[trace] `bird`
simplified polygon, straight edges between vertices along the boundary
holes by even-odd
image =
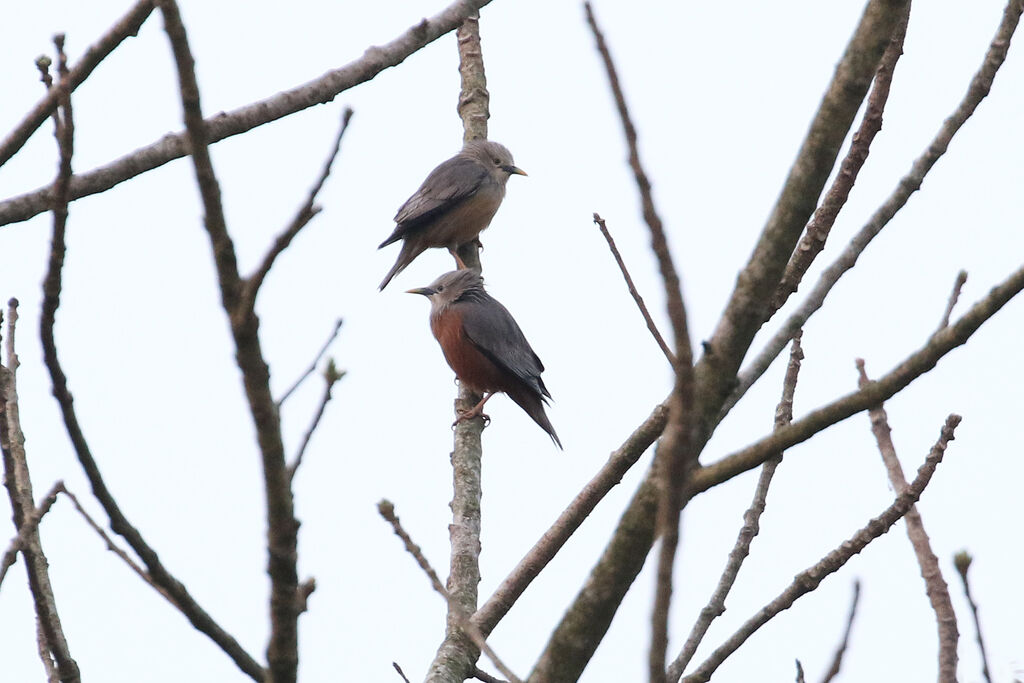
[[[430,326],[448,363],[462,384],[484,398],[471,410],[461,411],[455,423],[478,416],[489,419],[482,411],[484,404],[496,393],[503,392],[525,411],[549,436],[560,450],[562,445],[544,409],[544,404],[551,397],[541,377],[544,367],[509,311],[485,291],[482,278],[478,271],[466,268],[445,273],[428,286],[407,291],[425,296],[431,301]]]
[[[396,262],[379,286],[382,291],[391,280],[427,248],[442,247],[451,251],[461,269],[464,265],[456,252],[459,247],[476,239],[482,230],[487,228],[504,198],[506,184],[511,175],[528,175],[515,165],[512,156],[506,146],[486,140],[475,140],[466,143],[460,152],[436,167],[412,196],[402,204],[395,216],[396,227],[389,237],[379,245],[380,249],[400,240],[404,241]]]

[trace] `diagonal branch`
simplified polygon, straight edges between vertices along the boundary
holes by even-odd
[[[869,153],[872,142],[882,127],[882,116],[887,101],[896,64],[903,53],[903,48],[910,12],[910,2],[907,2],[904,15],[898,24],[878,67],[860,126],[853,136],[850,147],[831,186],[813,216],[787,265],[782,279],[771,302],[770,315],[774,314],[797,289],[803,277],[825,245],[829,233],[846,202]]]
[[[316,182],[308,195],[307,199],[289,225],[276,239],[253,274],[244,282],[244,307],[252,308],[263,281],[271,269],[277,257],[287,248],[302,229],[321,211],[315,204],[316,199],[330,173],[333,163],[339,153],[342,139],[347,128],[353,112],[351,108],[347,107],[343,111],[342,120],[331,151]]]
[[[458,626],[473,642],[476,647],[487,655],[499,670],[513,683],[521,683],[520,679],[511,671],[486,643],[486,637],[476,624],[472,622],[469,615],[441,583],[440,579],[418,546],[404,529],[395,513],[393,503],[383,499],[378,505],[379,514],[391,524],[394,532],[403,542],[407,550],[415,559],[430,581],[432,586],[448,603],[450,612],[454,616]]]
[[[1003,282],[993,288],[987,296],[977,302],[954,324],[934,334],[925,345],[884,376],[860,389],[811,412],[802,418],[747,447],[697,471],[692,478],[693,494],[702,492],[760,464],[777,452],[807,440],[820,431],[859,412],[869,409],[892,397],[919,377],[934,368],[938,361],[951,351],[964,344],[978,329],[1010,300],[1024,289],[1024,265]]]
[[[489,634],[533,581],[580,526],[603,498],[622,478],[661,433],[667,420],[667,405],[659,404],[641,426],[634,431],[620,447],[609,456],[608,460],[504,580],[485,603],[473,616],[473,620],[485,634]]]
[[[924,528],[923,521],[917,509],[914,505],[905,516],[906,531],[916,556],[929,600],[935,614],[938,633],[938,679],[940,683],[955,683],[958,658],[957,654],[958,632],[956,616],[951,602],[947,584],[942,575],[938,559],[932,550],[929,538]],[[908,486],[892,438],[884,405],[880,404],[868,411],[872,429],[893,490],[901,492]],[[856,365],[859,374],[858,387],[864,387],[870,384],[863,359],[857,359]]]
[[[708,603],[701,611],[680,653],[667,669],[666,680],[674,682],[679,680],[714,620],[725,612],[725,601],[749,552],[752,541],[759,532],[759,520],[765,509],[768,490],[776,469],[783,459],[780,453],[763,464],[752,502],[743,517],[744,522],[733,548],[729,554],[727,564]],[[776,410],[775,421],[776,429],[792,422],[794,395],[803,356],[799,333],[794,339],[789,362],[783,384],[782,396]]]
[[[308,82],[229,112],[218,114],[207,121],[207,142],[211,144],[317,105],[329,102],[342,92],[370,80],[386,69],[397,65],[426,45],[458,27],[465,17],[487,4],[491,0],[457,0],[430,19],[424,19],[387,44],[369,47],[360,58]],[[188,133],[181,132],[163,136],[160,140],[74,178],[70,188],[70,199],[74,200],[105,191],[124,181],[189,154]],[[0,225],[23,221],[50,209],[53,200],[52,189],[45,187],[0,202]]]
[[[737,632],[711,654],[696,671],[683,679],[683,683],[703,683],[710,680],[715,670],[755,632],[782,611],[789,608],[802,596],[815,590],[824,579],[837,571],[871,542],[885,533],[907,512],[920,497],[942,459],[949,442],[954,439],[954,431],[961,419],[958,415],[949,415],[938,440],[919,469],[916,478],[904,491],[900,492],[890,506],[851,537],[829,553],[816,564],[800,573],[787,588],[740,627]]]
[[[287,399],[301,384],[304,380],[316,370],[317,365],[337,336],[344,321],[340,317],[336,321],[329,336],[311,363],[295,382],[284,393],[275,403],[276,406],[279,410],[283,404]]]
[[[64,222],[56,220],[47,274],[43,286],[43,299],[40,330],[45,362],[53,385],[53,393],[60,407],[65,427],[94,494],[108,515],[112,529],[123,537],[145,564],[154,581],[172,595],[176,603],[195,628],[208,636],[222,648],[243,671],[255,680],[263,682],[264,670],[253,658],[200,607],[181,583],[166,570],[156,553],[125,517],[103,479],[77,418],[67,380],[58,358],[54,332],[56,313],[59,307],[62,284],[62,269],[65,255]],[[66,219],[67,206],[66,202],[57,202],[54,216],[63,215]],[[65,192],[58,186],[55,197]]]
[[[136,36],[139,30],[154,8],[154,2],[150,0],[140,0],[94,44],[87,49],[77,64],[69,70],[66,87],[72,92],[91,74],[93,70],[127,38]],[[0,143],[0,167],[17,153],[49,116],[57,111],[62,93],[56,89],[50,89],[46,95]]]
[[[173,0],[160,0],[159,4],[176,64],[191,155],[205,214],[204,221],[216,264],[223,308],[230,322],[236,351],[236,361],[241,372],[262,458],[267,510],[267,530],[268,573],[271,583],[270,608],[270,635],[267,647],[267,680],[274,683],[295,683],[298,665],[298,619],[302,609],[297,572],[297,536],[299,524],[295,517],[291,481],[286,463],[278,413],[269,388],[269,369],[263,356],[259,336],[259,321],[251,307],[245,305],[243,281],[239,275],[234,247],[228,232],[221,202],[219,185],[210,159],[207,127],[203,118],[194,62],[177,5]]]
[[[910,170],[900,181],[889,197],[875,212],[869,220],[851,240],[840,256],[824,271],[804,302],[790,316],[757,356],[738,376],[738,382],[721,411],[719,420],[728,412],[767,369],[792,337],[821,306],[833,287],[846,272],[853,268],[862,252],[921,186],[928,172],[945,153],[953,138],[990,91],[996,74],[1005,60],[1012,37],[1017,27],[1024,5],[1023,0],[1009,0],[998,29],[979,69],[973,78],[965,95],[954,112],[947,118],[925,152],[915,160]]]

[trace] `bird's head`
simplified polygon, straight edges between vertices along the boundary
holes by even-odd
[[[513,174],[527,176],[526,172],[515,166],[511,152],[504,146],[499,143],[486,140],[474,140],[465,144],[463,153],[469,155],[489,169],[493,176],[507,182],[508,177]]]
[[[430,301],[434,310],[441,309],[458,301],[464,296],[484,292],[483,279],[477,270],[468,268],[453,271],[443,274],[428,286],[407,290],[408,293],[425,295]]]

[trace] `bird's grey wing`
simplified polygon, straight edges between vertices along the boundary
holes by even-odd
[[[407,230],[447,209],[476,192],[489,177],[487,170],[475,160],[457,156],[444,162],[432,171],[420,187],[399,209],[393,220]]]
[[[518,325],[505,307],[487,294],[482,301],[461,302],[457,305],[465,306],[462,319],[464,332],[468,339],[489,359],[518,378],[524,383],[542,396],[550,396],[546,389],[540,376],[544,369],[543,364],[526,339]]]

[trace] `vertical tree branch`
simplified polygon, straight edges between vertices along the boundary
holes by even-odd
[[[672,589],[672,574],[679,538],[679,517],[683,502],[683,492],[688,473],[696,464],[697,451],[692,448],[692,436],[694,395],[693,358],[681,285],[672,257],[663,225],[654,203],[651,185],[641,162],[636,129],[632,121],[612,57],[589,2],[584,5],[587,20],[603,62],[623,128],[629,153],[629,162],[640,194],[643,216],[651,234],[651,247],[657,259],[666,294],[667,308],[675,340],[674,387],[668,402],[669,410],[668,421],[657,450],[656,462],[660,490],[657,519],[662,541],[658,562],[656,592],[652,616],[652,638],[649,659],[649,680],[653,683],[664,682],[668,635],[668,620]]]
[[[906,531],[916,556],[929,600],[935,613],[938,633],[938,683],[955,683],[958,657],[957,653],[958,633],[956,616],[950,598],[947,585],[942,575],[938,560],[931,548],[929,538],[924,528],[922,519],[916,507],[912,506],[905,516]],[[881,404],[868,411],[872,430],[893,488],[898,494],[908,486],[891,437],[891,431],[884,408]],[[863,359],[857,359],[856,365],[859,374],[858,387],[864,387],[870,384]]]
[[[263,357],[259,336],[259,320],[244,296],[244,283],[239,274],[235,252],[226,224],[220,197],[220,188],[209,156],[207,127],[203,118],[194,62],[177,5],[173,0],[160,0],[159,4],[178,72],[184,116],[196,178],[204,208],[204,221],[216,264],[223,308],[228,316],[236,349],[236,361],[241,372],[262,458],[267,510],[268,573],[271,583],[270,610],[270,636],[267,648],[268,671],[266,680],[275,683],[295,683],[298,664],[298,618],[302,610],[297,575],[297,536],[299,524],[295,517],[289,472],[286,464],[278,412],[269,388],[269,369]]]
[[[450,598],[445,637],[438,649],[426,678],[429,683],[460,683],[471,676],[481,652],[459,626],[458,609],[469,615],[476,613],[480,575],[479,569],[482,487],[482,417],[458,421],[455,427],[454,446],[451,456],[453,475],[452,523],[449,527],[451,547],[450,570],[446,588]],[[468,15],[456,32],[461,82],[458,109],[464,128],[464,141],[486,139],[489,101],[479,31],[479,11]],[[467,267],[481,270],[478,240],[461,246],[458,253]],[[460,383],[455,405],[456,413],[472,408],[481,398]]]

